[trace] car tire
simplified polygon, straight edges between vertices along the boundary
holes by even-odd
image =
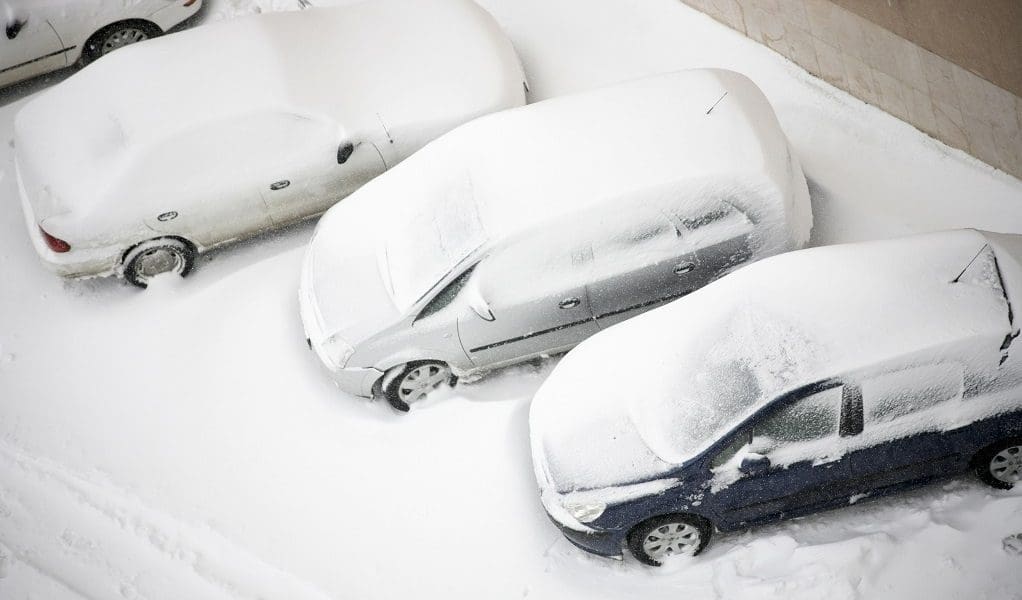
[[[1010,489],[1017,483],[1022,480],[1022,438],[1009,438],[1000,441],[980,451],[973,459],[972,463],[977,475],[981,481],[997,489]]]
[[[193,268],[197,252],[193,244],[178,238],[158,238],[137,244],[126,252],[122,261],[122,272],[125,279],[133,285],[145,289],[152,277],[164,273],[176,273],[182,277],[187,276]]]
[[[387,377],[383,386],[383,393],[389,404],[396,410],[400,412],[408,412],[412,404],[420,401],[431,392],[444,384],[451,386],[455,385],[456,379],[447,363],[428,360],[411,362],[393,369],[391,375]]]
[[[82,64],[85,65],[118,48],[149,39],[161,36],[164,32],[156,25],[148,21],[140,20],[128,20],[111,24],[101,29],[91,36],[88,41],[84,44],[82,54]]]
[[[649,566],[661,566],[661,560],[669,556],[687,555],[696,556],[704,549],[711,537],[713,528],[708,521],[698,516],[687,514],[668,514],[651,518],[633,527],[628,536],[627,541],[629,550],[636,559]]]

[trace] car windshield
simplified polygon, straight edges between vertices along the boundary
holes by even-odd
[[[486,236],[480,223],[476,204],[470,190],[463,190],[448,194],[439,204],[425,204],[390,233],[382,249],[384,273],[395,306],[404,314],[408,311],[455,268],[485,242]]]
[[[717,331],[717,336],[697,346],[678,368],[674,369],[664,392],[647,395],[630,405],[630,417],[650,449],[665,462],[680,464],[693,457],[779,394],[806,382],[819,368],[819,343],[795,324],[774,313],[766,313],[747,305],[718,322],[710,324],[705,331]]]

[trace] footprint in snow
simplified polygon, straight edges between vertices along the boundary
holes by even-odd
[[[1010,554],[1022,556],[1022,533],[1018,533],[1004,538],[1002,543],[1004,551]]]

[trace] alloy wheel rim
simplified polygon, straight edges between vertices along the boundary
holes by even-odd
[[[135,271],[139,279],[143,282],[148,282],[151,278],[161,274],[171,272],[180,274],[184,267],[184,261],[181,254],[169,248],[152,248],[142,253],[137,259]]]
[[[649,557],[657,561],[667,557],[681,555],[693,555],[699,546],[700,534],[697,528],[687,523],[675,522],[662,525],[647,533],[643,541],[643,550]]]
[[[116,31],[110,35],[105,39],[101,48],[101,53],[104,55],[119,48],[148,39],[148,35],[140,29],[136,28],[125,28]]]
[[[1005,483],[1017,483],[1022,480],[1022,446],[1017,445],[1005,448],[993,456],[989,465],[989,471],[994,478]]]
[[[421,365],[407,373],[402,380],[398,388],[398,394],[401,400],[407,403],[416,402],[448,380],[449,376],[446,368],[435,364]]]

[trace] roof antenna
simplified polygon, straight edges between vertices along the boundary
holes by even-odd
[[[971,266],[979,256],[990,244],[984,244],[979,250],[976,254],[955,278],[950,283],[958,283],[961,277]]]
[[[724,98],[728,93],[726,90],[718,100],[707,110],[705,114],[709,115],[712,111]]]

